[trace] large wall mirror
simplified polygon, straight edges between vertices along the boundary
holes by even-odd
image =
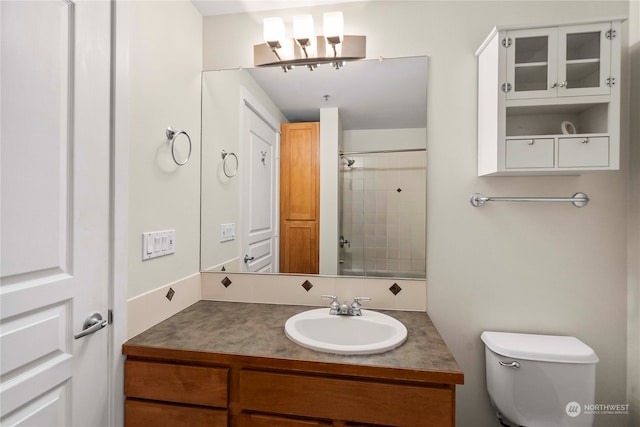
[[[285,72],[278,67],[206,71],[202,74],[201,271],[285,273],[410,278],[426,278],[426,180],[427,56],[351,62],[338,70],[323,65],[313,70],[298,68]],[[301,217],[291,226],[281,226],[281,219],[291,214],[281,211],[281,200],[285,196],[294,205],[308,199],[318,214],[312,223]],[[281,134],[281,123],[313,123],[317,123],[317,133],[305,133],[317,139],[317,152],[309,158],[303,158],[308,137],[295,136],[308,131],[306,125],[297,125],[293,131]],[[315,169],[319,184],[317,188],[295,173],[307,174]],[[316,271],[303,271],[308,262],[308,256],[316,259]],[[299,257],[298,263],[282,263],[285,257]]]

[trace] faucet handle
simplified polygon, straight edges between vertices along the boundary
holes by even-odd
[[[372,299],[368,297],[354,297],[353,302],[351,305],[351,314],[356,316],[360,316],[361,314],[361,307],[360,301],[369,301]]]
[[[340,305],[337,300],[337,296],[331,295],[321,295],[321,298],[331,299],[332,300],[329,307],[330,309],[330,314],[338,314],[340,311]]]

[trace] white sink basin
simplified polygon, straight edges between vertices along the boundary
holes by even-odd
[[[407,339],[407,328],[399,321],[382,313],[362,309],[362,316],[329,315],[329,308],[321,308],[303,312],[293,316],[285,322],[285,333],[288,338],[299,345],[316,351],[340,354],[374,354],[389,351],[401,345]]]

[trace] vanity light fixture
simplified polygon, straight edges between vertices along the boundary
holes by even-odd
[[[313,16],[308,14],[294,16],[293,23],[293,38],[285,38],[285,28],[284,21],[280,18],[265,18],[263,24],[264,43],[254,45],[254,66],[279,66],[286,72],[297,65],[303,65],[312,71],[320,64],[328,63],[338,70],[347,61],[362,59],[366,57],[366,36],[356,36],[344,35],[344,19],[341,11],[324,13],[323,18],[323,25],[324,35],[315,36]]]

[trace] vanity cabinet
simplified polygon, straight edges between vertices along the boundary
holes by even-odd
[[[336,427],[455,427],[455,406],[456,386],[464,383],[464,374],[426,313],[397,311],[388,313],[407,326],[408,338],[404,344],[390,352],[370,355],[342,355],[316,352],[295,344],[285,336],[283,328],[286,320],[309,308],[300,306],[200,301],[133,338],[123,345],[125,360],[125,427],[137,426],[286,427],[331,426]]]
[[[476,53],[479,59],[478,102],[478,175],[510,175],[575,174],[595,171],[619,169],[621,20],[608,20],[574,25],[528,28],[498,27],[494,29]]]
[[[378,426],[455,426],[455,389],[454,385],[377,378],[373,367],[369,377],[342,375],[334,373],[305,373],[272,367],[266,364],[240,357],[227,356],[228,366],[202,364],[194,365],[173,358],[168,361],[129,357],[125,366],[125,427],[157,425],[161,419],[164,425],[200,426],[221,427],[226,426],[241,427]]]

